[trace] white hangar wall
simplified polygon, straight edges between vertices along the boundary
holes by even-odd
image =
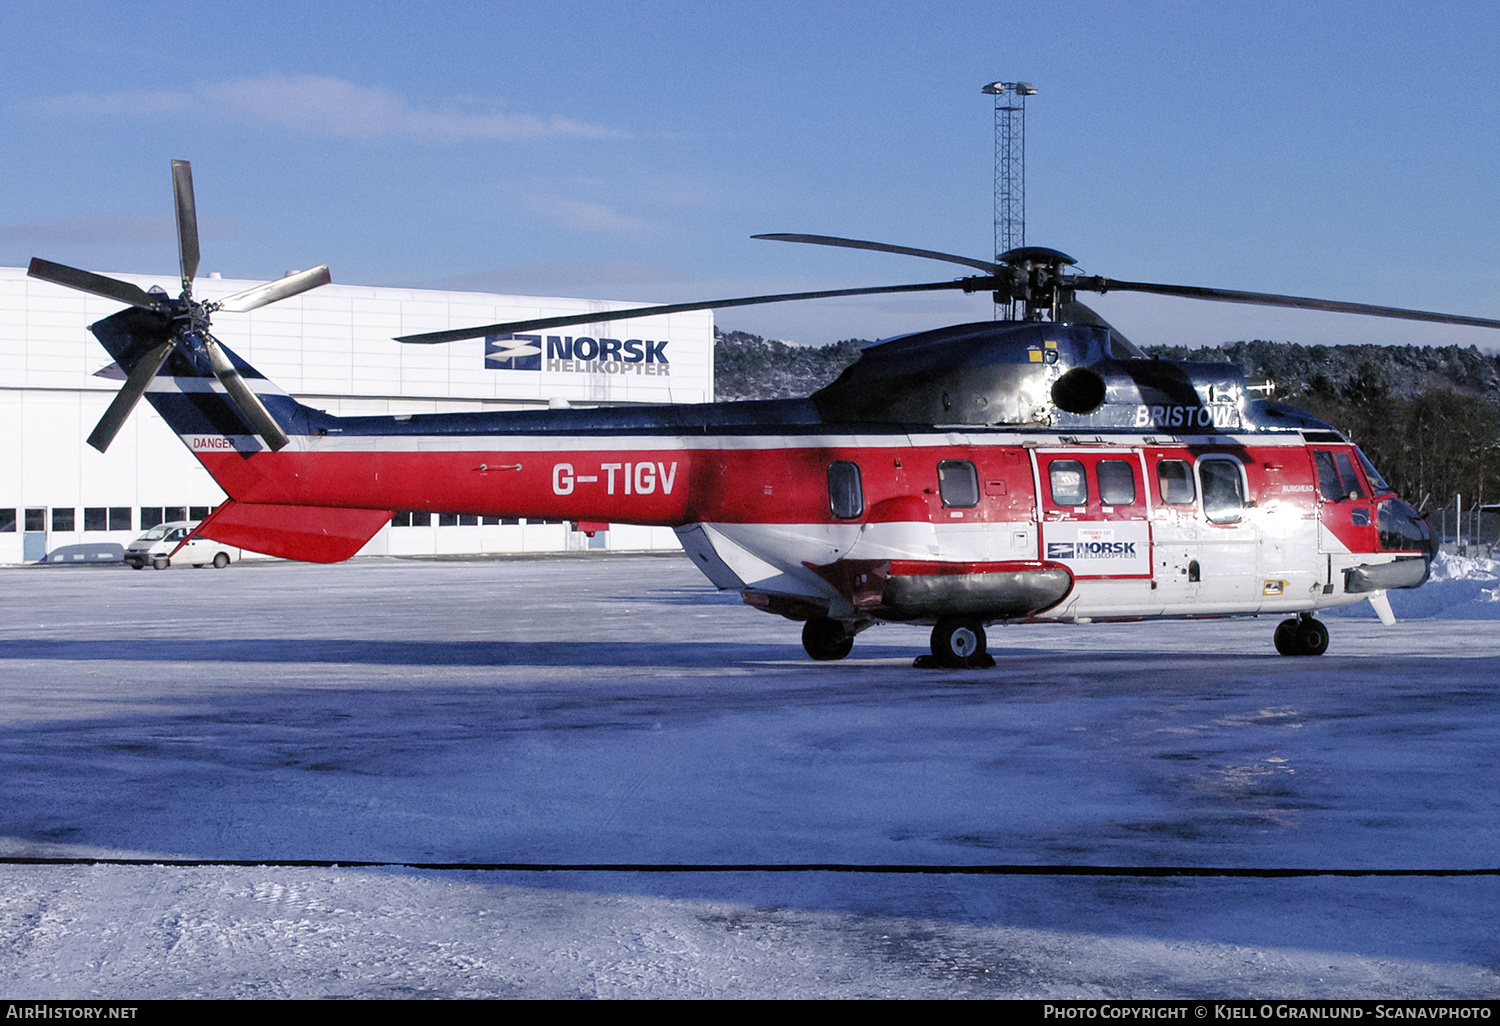
[[[561,345],[536,355],[479,339],[438,346],[402,345],[393,336],[511,320],[614,309],[640,303],[340,285],[335,284],[244,314],[219,313],[214,322],[215,336],[304,404],[336,414],[408,414],[538,408],[557,398],[578,406],[712,401],[713,389],[713,321],[709,311],[608,323],[607,336],[654,343],[651,361],[599,360],[595,337],[564,359]],[[0,563],[91,559],[128,544],[154,515],[172,519],[205,513],[226,496],[148,404],[140,403],[107,452],[100,454],[84,443],[121,383],[94,374],[111,361],[86,326],[121,309],[119,304],[29,278],[21,268],[0,268]],[[361,552],[369,554],[445,554],[561,551],[587,547],[619,549],[676,548],[670,529],[617,525],[590,538],[562,523],[493,522],[433,516],[429,525],[384,527]],[[260,282],[207,277],[194,283],[199,300],[221,299]],[[114,275],[146,288],[157,284],[175,296],[181,284],[168,276]],[[589,326],[557,330],[558,338],[584,338]]]

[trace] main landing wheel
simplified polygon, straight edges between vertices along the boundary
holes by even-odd
[[[1279,624],[1274,635],[1274,644],[1279,654],[1294,656],[1317,656],[1325,653],[1329,643],[1328,629],[1319,621],[1309,616],[1285,620]]]
[[[851,653],[855,635],[842,623],[827,617],[817,617],[806,621],[802,633],[802,643],[809,656],[816,661],[834,661],[843,659]]]
[[[941,620],[934,626],[931,638],[932,657],[938,666],[948,668],[985,667],[994,666],[994,661],[986,652],[986,638],[983,626],[978,620],[961,617],[949,617]]]

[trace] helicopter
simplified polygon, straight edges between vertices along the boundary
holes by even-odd
[[[398,416],[333,416],[297,402],[211,335],[214,313],[247,311],[328,283],[325,265],[208,303],[192,298],[199,253],[191,165],[172,161],[182,291],[177,295],[34,258],[30,276],[126,303],[127,308],[90,326],[126,379],[88,441],[102,452],[144,396],[229,496],[193,534],[283,558],[326,563],[349,559],[399,510],[672,526],[687,556],[718,589],[737,592],[748,606],[802,623],[802,645],[814,661],[844,659],[862,630],[891,621],[930,627],[930,650],[916,667],[993,667],[985,629],[1001,624],[1280,615],[1271,642],[1282,656],[1322,655],[1330,640],[1318,610],[1368,600],[1384,624],[1396,622],[1386,592],[1425,582],[1437,546],[1421,515],[1393,492],[1364,454],[1331,424],[1256,392],[1229,363],[1151,359],[1076,297],[1118,291],[1498,328],[1498,320],[1264,293],[1118,280],[1073,272],[1074,258],[1044,246],[1013,249],[991,261],[903,246],[823,235],[775,234],[756,238],[924,257],[977,270],[961,279],[671,304],[533,319],[399,337],[400,344],[430,345],[483,337],[512,353],[587,343],[626,361],[639,341],[601,338],[612,322],[679,312],[834,297],[934,291],[990,292],[1014,317],[916,332],[870,344],[836,380],[804,399]],[[578,325],[600,337],[566,335]]]

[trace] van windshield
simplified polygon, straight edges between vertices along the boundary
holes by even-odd
[[[151,529],[142,535],[140,540],[152,541],[164,538],[168,529],[165,525],[159,525]]]

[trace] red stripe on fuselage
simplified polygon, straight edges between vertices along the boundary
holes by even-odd
[[[403,509],[545,519],[586,520],[668,526],[698,523],[814,524],[919,519],[942,525],[1032,522],[1037,516],[1036,491],[1026,447],[983,440],[981,444],[785,446],[733,439],[687,448],[582,448],[594,439],[534,437],[522,451],[494,448],[453,451],[453,438],[402,438],[403,449],[374,449],[388,440],[371,438],[371,450],[306,450],[241,454],[201,448],[194,453],[230,496],[238,501],[376,509]],[[1162,459],[1192,460],[1208,452],[1233,453],[1245,466],[1250,499],[1261,507],[1289,505],[1305,517],[1317,516],[1316,480],[1307,448],[1301,445],[1125,445],[1120,451],[1141,450],[1157,515],[1200,517],[1195,507],[1168,507],[1158,503],[1155,463]],[[977,507],[954,508],[943,505],[936,466],[943,460],[973,460],[984,492]],[[840,459],[859,464],[864,501],[861,515],[844,521],[833,517],[829,504],[828,467]],[[1346,538],[1354,551],[1375,551],[1372,539]],[[1045,440],[1051,453],[1068,448],[1056,438]]]

